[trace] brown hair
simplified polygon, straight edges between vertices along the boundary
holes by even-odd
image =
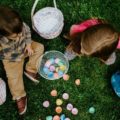
[[[3,36],[8,36],[12,34],[13,33],[20,33],[22,31],[23,23],[23,22],[18,13],[12,9],[8,7],[6,7],[0,6],[0,35]]]
[[[106,60],[108,59],[110,55],[114,52],[118,43],[118,34],[114,28],[109,24],[98,24],[100,25],[96,25],[89,28],[83,32],[81,33],[77,33],[73,36],[71,36],[71,40],[72,40],[69,46],[70,47],[74,50],[73,51],[79,54],[83,54],[85,55],[97,57],[105,61]]]

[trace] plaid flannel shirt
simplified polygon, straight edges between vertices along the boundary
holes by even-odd
[[[11,40],[5,37],[4,36],[0,37],[0,60],[4,60],[15,61],[21,61],[22,57],[23,59],[24,54],[24,50],[27,44],[31,43],[31,35],[30,28],[24,23],[23,22],[22,37],[18,40]]]

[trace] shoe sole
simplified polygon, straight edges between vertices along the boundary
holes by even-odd
[[[26,113],[27,107],[27,97],[26,99],[26,104],[25,108],[23,112],[19,113],[19,115],[22,115]]]
[[[30,76],[28,73],[24,72],[25,75],[31,80],[36,83],[39,83],[39,81]]]

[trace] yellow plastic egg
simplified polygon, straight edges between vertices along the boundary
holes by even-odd
[[[56,101],[56,105],[62,105],[63,103],[64,102],[60,99],[57,99]]]

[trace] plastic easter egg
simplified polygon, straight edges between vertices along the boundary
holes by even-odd
[[[95,112],[95,108],[94,107],[90,107],[89,109],[89,113],[94,114]]]
[[[63,120],[70,120],[70,118],[66,118]]]
[[[54,74],[52,73],[54,72],[49,72],[48,75],[49,78],[52,78]]]
[[[54,73],[54,78],[59,78],[59,77],[58,73]]]
[[[57,96],[57,90],[52,90],[50,94],[52,94],[50,95],[54,97]]]
[[[48,74],[49,73],[49,69],[46,67],[44,67],[43,70],[45,74]]]
[[[72,114],[75,115],[79,114],[78,113],[78,109],[77,108],[73,108],[72,110]]]
[[[63,79],[66,81],[70,79],[68,78],[70,78],[68,74],[64,74],[63,77]]]
[[[62,105],[63,103],[64,102],[60,99],[57,99],[56,101],[56,105]]]
[[[60,68],[60,70],[65,71],[66,67],[65,65],[61,65]]]
[[[48,67],[48,69],[51,64],[49,60],[45,63],[45,67]]]
[[[55,63],[55,59],[53,58],[52,58],[48,60],[51,62],[49,63],[54,64]]]
[[[59,70],[58,73],[59,76],[63,76],[64,73],[63,72]]]
[[[62,98],[65,100],[69,99],[69,94],[67,93],[63,93]]]
[[[48,116],[47,115],[46,120],[52,120],[52,116]]]
[[[56,67],[55,71],[58,72],[59,71],[59,67]]]
[[[62,108],[59,106],[60,107],[56,107],[55,112],[56,110],[56,113],[60,114],[62,112]]]
[[[80,85],[80,79],[76,79],[75,82],[76,85]]]
[[[45,108],[49,107],[49,101],[45,101],[44,100],[43,105]]]
[[[57,115],[56,114],[53,118],[53,120],[60,120],[60,117]]]
[[[68,103],[66,109],[67,107],[67,110],[71,111],[73,109],[73,105],[70,103]]]
[[[60,59],[58,58],[57,59],[56,57],[55,62],[57,65],[60,61]]]
[[[63,62],[59,61],[58,64],[60,66],[64,65]]]
[[[63,114],[60,116],[60,120],[65,120],[65,114]]]
[[[55,68],[52,64],[50,67],[50,71],[55,71]]]

